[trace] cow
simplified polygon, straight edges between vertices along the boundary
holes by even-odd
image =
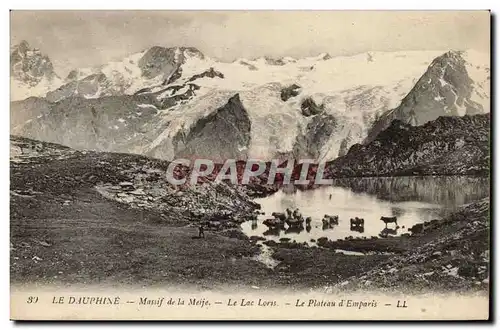
[[[355,231],[361,233],[365,232],[364,231],[364,219],[356,217],[353,220],[351,217],[350,222],[350,229],[351,231]]]
[[[350,222],[351,227],[356,226],[364,226],[364,219],[356,217],[353,220],[351,217]]]
[[[293,218],[297,219],[301,216],[300,212],[298,208],[296,208],[293,212]]]
[[[286,222],[289,227],[299,227],[303,225],[304,219],[303,218],[300,218],[296,219],[287,219]]]
[[[397,219],[397,217],[385,217],[383,216],[379,219],[384,222],[387,228],[387,224],[390,223],[395,223],[397,227],[398,226]]]
[[[277,212],[273,212],[271,215],[275,218],[281,220],[281,221],[285,221],[287,217],[286,217],[285,213]]]
[[[334,215],[336,216],[330,216],[330,223],[337,224],[337,226],[339,222],[339,218],[338,215]]]
[[[326,222],[324,218],[323,220],[323,223],[322,228],[323,232],[325,230],[332,229],[333,227],[327,220]]]
[[[263,224],[270,228],[279,228],[283,226],[282,222],[278,219],[274,218],[270,218],[263,221]]]
[[[222,223],[221,221],[213,220],[207,220],[202,222],[202,226],[210,230],[220,230],[222,227]]]
[[[336,224],[337,226],[339,222],[339,218],[338,215],[336,215],[334,216],[325,214],[323,219],[323,223],[327,222],[331,224]]]

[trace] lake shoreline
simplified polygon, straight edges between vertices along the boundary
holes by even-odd
[[[367,179],[375,178],[379,179],[387,179],[405,177],[413,178],[444,177],[453,177],[476,178],[489,178],[492,172],[488,171],[489,172],[484,172],[469,174],[427,174],[405,174],[383,175],[364,175],[344,176],[340,176],[326,179],[332,179],[334,182],[340,180]],[[312,190],[331,185],[324,185],[298,184],[296,185],[292,183],[284,185],[272,185],[252,183],[246,186],[246,194],[252,199],[265,198],[274,194],[284,187],[291,186],[295,187],[294,189],[302,191]]]

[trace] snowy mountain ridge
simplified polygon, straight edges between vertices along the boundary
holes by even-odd
[[[37,113],[39,117],[29,119],[36,121],[15,126],[19,134],[81,148],[93,148],[145,154],[164,159],[172,159],[178,155],[196,152],[193,156],[210,158],[212,145],[195,149],[191,140],[209,144],[210,134],[216,134],[218,125],[241,137],[233,142],[227,140],[228,148],[222,155],[235,153],[234,157],[268,159],[275,157],[293,157],[329,160],[345,154],[351,145],[358,143],[382,130],[393,119],[420,125],[441,115],[458,115],[489,112],[489,56],[474,52],[415,51],[393,52],[372,52],[350,56],[332,57],[325,53],[312,57],[297,59],[286,57],[278,59],[263,57],[251,60],[239,59],[229,63],[207,57],[195,48],[178,47],[170,48],[157,46],[96,68],[79,69],[70,72],[64,84],[46,95],[42,113],[32,110],[36,106],[40,110],[40,102],[18,103],[24,114]],[[81,133],[61,132],[62,136],[57,137],[44,126],[62,125],[68,129],[76,123],[82,124],[88,121],[94,125],[105,117],[98,131],[101,136],[87,136],[96,132],[74,128]],[[235,131],[224,123],[224,112],[233,120],[247,118],[249,122],[242,131]],[[51,110],[70,111],[68,107],[78,109],[62,119]],[[85,114],[101,112],[95,119]],[[102,142],[105,137],[112,140],[114,144]],[[75,133],[80,142],[74,143]]]

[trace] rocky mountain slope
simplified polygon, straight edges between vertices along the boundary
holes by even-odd
[[[189,153],[198,157],[213,159],[223,157],[240,159],[255,158],[268,160],[276,157],[330,160],[346,153],[353,144],[372,139],[394,119],[398,119],[416,124],[421,124],[442,115],[456,115],[489,112],[489,59],[464,53],[419,51],[386,53],[374,52],[345,57],[332,57],[327,54],[302,59],[282,58],[239,59],[228,64],[207,57],[194,48],[173,47],[153,47],[121,60],[95,68],[74,70],[67,77],[65,83],[38,99],[29,98],[11,104],[11,126],[13,134],[68,145],[75,148],[136,153],[168,160]],[[228,128],[236,117],[231,117],[224,131],[224,151],[215,151],[205,137],[201,146],[193,150],[192,146],[200,142],[200,132],[206,134],[222,124],[221,117],[213,114],[233,103],[236,97],[239,101],[244,120],[242,127]],[[180,136],[184,145],[192,150],[180,151],[179,147]]]
[[[489,93],[490,87],[489,68],[475,65],[470,61],[470,57],[478,57],[482,55],[474,52],[463,53],[465,52],[450,51],[436,58],[412,89],[404,98],[399,106],[385,113],[375,122],[366,139],[367,142],[372,141],[380,131],[389,126],[392,121],[396,119],[412,125],[421,125],[440,116],[456,116],[471,115],[489,112]],[[478,58],[477,62],[481,62]]]
[[[345,156],[337,158],[327,166],[327,173],[333,177],[364,176],[421,175],[434,175],[488,174],[490,170],[490,114],[468,116],[456,117],[444,116],[421,126],[414,126],[395,120],[371,142],[365,145],[357,144],[351,147],[349,151]]]
[[[39,49],[31,48],[27,41],[23,41],[16,45],[13,45],[10,49],[10,68],[11,100],[21,100],[31,96],[45,96],[47,92],[58,87],[62,82],[55,72],[52,63],[47,55],[43,54]]]

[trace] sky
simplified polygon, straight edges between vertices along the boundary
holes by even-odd
[[[64,76],[73,68],[94,66],[116,60],[155,45],[168,47],[183,46],[196,47],[206,55],[226,61],[231,61],[238,58],[254,58],[262,56],[280,57],[285,56],[299,57],[312,56],[327,51],[331,56],[355,54],[370,51],[376,51],[474,49],[479,51],[490,52],[490,17],[487,11],[291,11],[17,11],[11,11],[11,44],[26,40],[33,47],[39,48],[50,57],[58,74]]]

